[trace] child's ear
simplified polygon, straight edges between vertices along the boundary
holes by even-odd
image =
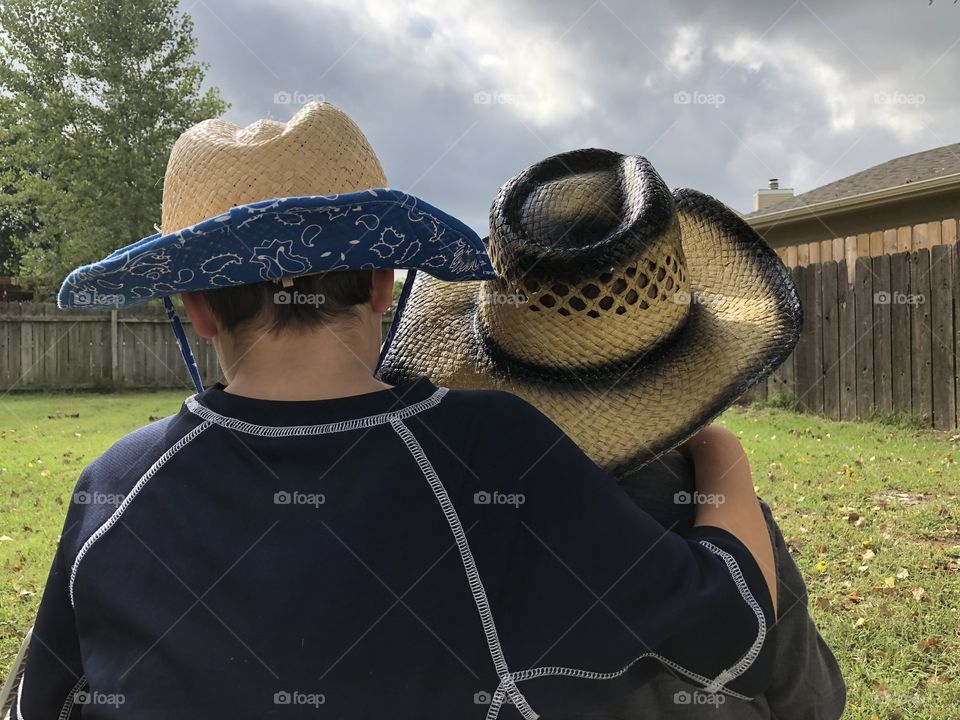
[[[393,297],[394,273],[393,269],[374,269],[373,276],[371,302],[371,307],[375,313],[384,313],[392,306]]]
[[[201,292],[194,291],[181,294],[181,298],[186,312],[195,330],[202,338],[213,338],[218,334],[219,329],[212,311]]]

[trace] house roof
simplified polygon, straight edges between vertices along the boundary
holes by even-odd
[[[744,216],[749,219],[796,208],[833,201],[905,185],[911,183],[960,173],[960,142],[896,158],[782,201],[762,210],[749,213]]]

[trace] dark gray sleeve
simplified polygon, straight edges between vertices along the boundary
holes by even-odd
[[[750,702],[727,696],[719,706],[706,704],[708,699],[699,697],[694,687],[665,671],[649,683],[635,691],[625,702],[610,710],[610,717],[627,719],[644,717],[697,718],[708,717],[717,720],[835,720],[842,715],[846,697],[845,684],[834,656],[820,635],[808,611],[808,596],[803,578],[787,547],[768,505],[760,501],[774,547],[778,584],[778,618],[776,626],[777,638],[773,682],[766,694]],[[620,479],[622,487],[638,504],[662,524],[674,527],[680,533],[693,526],[695,506],[684,501],[694,488],[692,465],[680,453],[671,452],[654,462]]]

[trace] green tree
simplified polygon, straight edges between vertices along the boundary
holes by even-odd
[[[159,221],[163,178],[168,152],[181,131],[203,119],[221,115],[227,108],[216,89],[200,90],[207,66],[195,60],[196,41],[191,18],[178,10],[177,0],[0,0],[0,244],[6,235],[14,242],[1,256],[19,264],[18,274],[48,291],[56,287],[69,270],[153,232],[153,225]]]

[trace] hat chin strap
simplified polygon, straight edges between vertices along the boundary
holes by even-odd
[[[181,322],[169,297],[165,296],[163,301],[166,312],[187,370],[198,393],[204,392],[204,389],[197,365],[188,340]]]

